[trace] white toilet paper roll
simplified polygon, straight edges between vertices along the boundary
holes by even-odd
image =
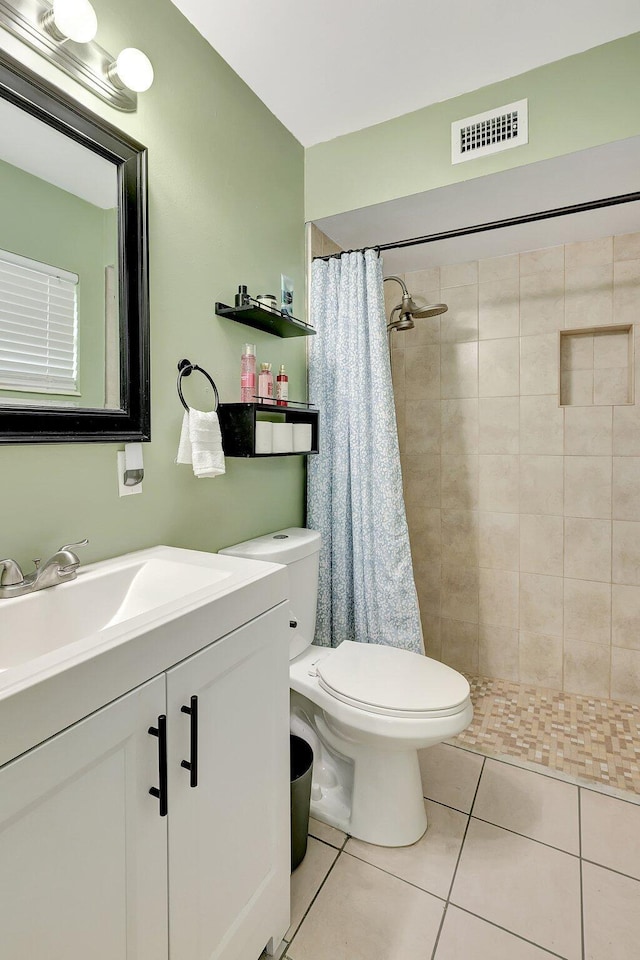
[[[295,423],[293,426],[293,450],[296,452],[305,452],[312,450],[312,425],[305,423]]]
[[[258,454],[269,454],[273,452],[272,447],[272,431],[273,423],[264,421],[256,421],[255,446],[255,452]]]
[[[293,425],[289,423],[272,423],[273,430],[272,453],[284,453],[293,452]]]

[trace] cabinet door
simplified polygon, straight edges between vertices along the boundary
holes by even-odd
[[[158,784],[158,740],[147,732],[165,710],[165,681],[163,676],[144,685],[0,769],[0,955],[5,960],[167,960],[166,891],[166,819],[158,816],[158,801],[147,791]]]
[[[288,607],[283,604],[202,651],[167,673],[167,693],[169,740],[169,905],[170,957],[174,960],[256,960],[269,940],[281,940],[289,924],[289,742]],[[190,761],[190,716],[180,710],[190,704],[192,695],[198,697],[198,785],[190,787],[190,771],[180,765],[182,760]]]

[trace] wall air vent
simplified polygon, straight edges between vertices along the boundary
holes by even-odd
[[[524,99],[483,113],[454,122],[451,126],[452,136],[452,163],[455,164],[528,143],[528,100]]]

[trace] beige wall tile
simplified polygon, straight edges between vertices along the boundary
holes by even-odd
[[[408,454],[438,454],[440,450],[440,427],[441,411],[439,401],[406,401],[405,406],[406,421],[405,430],[405,448]]]
[[[444,455],[441,460],[441,505],[443,509],[462,510],[478,510],[478,457],[473,455]]]
[[[615,407],[613,411],[613,450],[614,456],[640,456],[640,404],[627,407]]]
[[[439,616],[421,613],[421,622],[426,656],[439,661],[441,660],[441,620]]]
[[[441,526],[442,558],[444,563],[454,565],[473,566],[477,565],[478,547],[478,513],[470,511],[456,511],[442,510]]]
[[[604,265],[583,266],[567,268],[565,276],[565,327],[569,329],[604,325],[613,322],[613,264],[609,263]]]
[[[613,526],[612,575],[612,582],[617,583],[640,586],[640,522],[614,520]]]
[[[500,398],[481,398],[479,402],[479,453],[486,454],[515,454],[519,453],[520,431],[519,417],[520,401],[517,396]]]
[[[591,408],[587,409],[567,407],[564,412],[565,453],[569,455],[596,456],[610,456],[612,451],[612,410],[608,408]],[[640,416],[638,422],[640,427]]]
[[[541,634],[547,636],[561,637],[563,632],[563,579],[559,577],[520,573],[520,629],[526,633]]]
[[[614,261],[640,259],[640,232],[616,236],[614,238]]]
[[[519,670],[521,683],[532,683],[551,688],[562,689],[563,643],[561,637],[551,637],[519,631]]]
[[[439,289],[440,283],[440,271],[439,267],[431,267],[416,271],[411,271],[404,274],[403,278],[410,294],[414,297],[419,297],[425,299],[430,299],[430,295],[433,290]],[[395,283],[386,285],[392,287],[398,300],[401,293],[399,286]]]
[[[441,390],[443,399],[462,398],[478,396],[478,342],[468,343],[443,343],[441,349]]]
[[[515,681],[519,681],[519,630],[479,624],[479,672],[481,676],[494,677]]]
[[[414,560],[413,565],[415,582],[421,615],[421,617],[430,616],[440,617],[441,595],[441,585],[442,577],[440,560],[430,561],[420,561]]]
[[[441,316],[427,318],[416,318],[416,324],[413,329],[402,331],[393,331],[391,335],[391,341],[394,346],[403,350],[408,348],[431,344],[440,343],[441,322]],[[439,302],[440,298],[439,288],[436,284],[435,288],[423,290],[409,286],[409,291],[416,299],[419,304]],[[392,289],[394,299],[392,304],[387,310],[387,317],[389,318],[392,307],[399,303],[401,292]]]
[[[469,398],[466,399],[443,400],[441,410],[441,450],[443,454],[476,454],[478,450],[478,398]]]
[[[405,385],[405,395],[408,400],[440,400],[440,347],[437,345],[410,347],[404,351]]]
[[[593,405],[594,383],[594,374],[593,370],[574,370],[561,372],[561,403],[564,405],[585,406],[589,406]]]
[[[622,701],[636,704],[640,703],[640,651],[613,647],[611,655],[611,698]]]
[[[479,346],[479,396],[484,397],[517,396],[519,392],[519,370],[518,357],[519,341],[517,337],[480,341]]]
[[[520,453],[525,454],[552,455],[561,455],[564,450],[564,410],[558,406],[557,396],[529,396],[520,398]]]
[[[614,265],[614,287],[613,304],[614,322],[619,323],[638,323],[640,315],[640,259],[619,262]]]
[[[520,456],[520,510],[524,513],[540,515],[563,515],[563,457],[557,456],[527,456]]]
[[[594,369],[629,368],[629,333],[625,331],[615,331],[610,333],[595,333],[594,338]]]
[[[561,365],[563,370],[591,370],[594,366],[594,334],[575,334],[573,335],[564,335],[560,338],[561,350]]]
[[[589,267],[611,263],[613,259],[613,237],[606,237],[598,239],[571,243],[565,245],[565,265],[568,270],[576,268]]]
[[[440,266],[440,284],[442,288],[472,284],[478,282],[478,265],[477,261],[473,261],[464,263]]]
[[[520,341],[520,391],[522,395],[558,394],[559,375],[558,364],[558,342],[556,334],[543,334],[541,335],[522,337]]]
[[[640,586],[614,584],[612,586],[612,645],[629,649],[640,650]]]
[[[640,457],[613,457],[613,518],[621,520],[640,521]]]
[[[494,281],[517,278],[519,273],[519,259],[518,254],[510,255],[480,260],[479,263],[479,281],[482,282]]]
[[[400,399],[404,400],[406,396],[405,383],[405,358],[404,351],[392,351],[391,358],[392,382],[394,397],[396,402]]]
[[[564,673],[563,690],[588,696],[609,697],[610,673],[610,655],[609,648],[603,645],[574,640],[565,640],[564,647]]]
[[[520,515],[520,572],[546,574],[552,576],[563,576],[563,518],[558,516]]]
[[[564,575],[572,579],[591,580],[605,582],[611,582],[611,520],[572,518],[566,517],[565,522],[565,542]]]
[[[402,456],[402,470],[406,505],[415,504],[426,507],[440,507],[440,469],[441,463],[439,455],[419,454],[410,453]]]
[[[442,288],[440,296],[442,301],[448,305],[448,312],[442,317],[441,328],[441,342],[455,342],[474,341],[478,339],[478,284],[472,284],[467,286]]]
[[[524,276],[549,271],[564,271],[565,261],[565,251],[562,245],[525,252],[520,254],[520,275]]]
[[[600,794],[594,791],[582,789],[581,796],[582,854],[585,859],[640,880],[640,805]]]
[[[412,556],[415,561],[427,561],[439,559],[441,555],[441,511],[437,508],[419,508],[414,505],[407,508],[407,518],[409,529]]]
[[[518,457],[514,455],[479,455],[479,509],[486,511],[516,513],[519,509],[519,464]]]
[[[631,401],[629,374],[628,369],[614,368],[616,369],[594,369],[594,405],[606,405],[625,404]]]
[[[480,567],[512,571],[517,571],[519,567],[519,538],[520,516],[516,514],[489,512],[479,512],[479,537],[478,554]]]
[[[442,619],[442,662],[455,669],[469,675],[476,675],[478,671],[478,624],[445,619]]]
[[[602,644],[608,647],[611,635],[611,584],[565,578],[564,583],[564,639],[579,640]]]
[[[566,516],[609,519],[611,515],[612,489],[612,457],[596,457],[566,456],[565,461],[564,510]]]
[[[548,271],[521,277],[520,282],[520,334],[524,336],[535,335],[560,330],[564,324],[564,270]]]
[[[519,624],[519,590],[518,573],[492,569],[481,568],[479,572],[479,622],[486,625],[517,628]]]
[[[519,312],[519,279],[501,279],[488,282],[479,283],[479,339],[509,338],[518,336],[520,327]]]
[[[478,567],[462,567],[458,564],[442,564],[442,581],[441,612],[444,628],[444,618],[471,623],[478,623]],[[443,657],[445,653],[444,640],[445,636],[444,631],[442,635],[443,645]]]

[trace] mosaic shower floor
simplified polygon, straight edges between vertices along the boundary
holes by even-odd
[[[525,764],[541,765],[575,779],[598,783],[610,788],[640,795],[640,706],[598,698],[565,693],[507,681],[479,677],[470,679],[475,718],[471,726],[450,743],[491,756],[516,758]]]

